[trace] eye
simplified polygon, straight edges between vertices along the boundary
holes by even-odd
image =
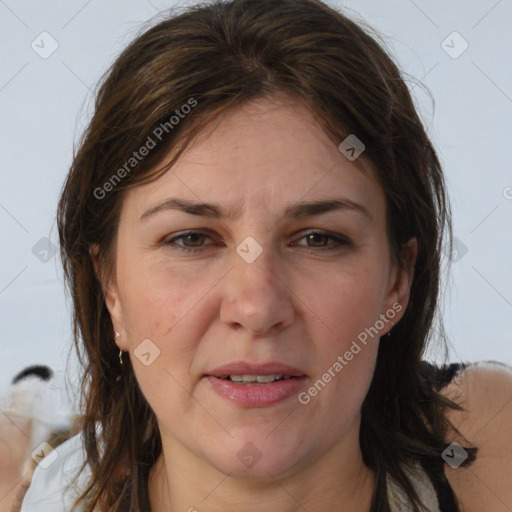
[[[350,245],[349,239],[340,235],[335,235],[328,232],[321,231],[315,230],[317,231],[311,231],[305,234],[300,240],[305,239],[307,244],[306,248],[309,250],[333,250],[338,249],[342,246]],[[327,242],[328,239],[334,240],[334,243],[327,245],[322,242]],[[309,241],[313,243],[313,245],[309,245]],[[302,244],[296,244],[299,245],[304,245]]]
[[[174,245],[177,250],[183,252],[197,252],[202,250],[203,244],[205,238],[212,238],[207,234],[199,231],[195,231],[191,230],[180,234],[164,241],[163,244],[167,246],[172,246]],[[178,244],[175,242],[179,240],[183,240],[185,244]]]

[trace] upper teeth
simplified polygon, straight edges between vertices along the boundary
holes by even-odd
[[[280,375],[230,375],[223,378],[228,378],[235,382],[249,382],[268,383],[272,382],[278,379],[290,378],[290,376]]]

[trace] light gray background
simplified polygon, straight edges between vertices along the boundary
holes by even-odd
[[[77,367],[73,355],[65,372],[71,338],[69,306],[63,292],[62,274],[58,254],[43,263],[44,252],[32,249],[44,236],[58,244],[54,214],[59,192],[71,160],[73,144],[82,131],[91,113],[93,87],[121,49],[134,37],[144,21],[176,3],[163,1],[125,0],[66,0],[41,2],[33,0],[0,0],[0,33],[1,55],[0,78],[0,230],[1,234],[0,297],[0,385],[6,385],[17,372],[29,364],[49,364],[57,373],[54,386],[65,411],[72,411],[72,399],[66,398],[65,381],[72,391]],[[444,166],[452,202],[455,235],[459,241],[443,307],[446,327],[453,344],[450,360],[498,360],[512,364],[512,161],[512,0],[454,0],[450,2],[438,0],[361,0],[329,4],[352,8],[351,16],[359,16],[383,34],[390,51],[404,72]],[[44,59],[30,45],[42,52],[51,50],[52,38],[59,47]],[[431,91],[435,106],[420,85],[420,81]]]

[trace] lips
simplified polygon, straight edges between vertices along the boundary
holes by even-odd
[[[220,378],[235,375],[239,376],[246,375],[260,376],[269,375],[280,375],[292,377],[301,377],[306,375],[304,372],[294,367],[277,362],[271,362],[263,364],[255,364],[242,361],[237,361],[239,362],[230,363],[207,372],[205,376],[212,376]]]
[[[303,387],[307,379],[307,375],[295,367],[277,362],[273,362],[262,364],[256,364],[240,361],[225,365],[208,372],[205,377],[214,392],[220,396],[245,408],[268,407],[275,405],[297,394]],[[286,377],[272,382],[233,382],[229,376],[261,377],[260,381],[265,381],[264,376],[281,376]]]

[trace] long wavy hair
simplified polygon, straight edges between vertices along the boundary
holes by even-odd
[[[461,408],[443,396],[439,377],[423,360],[429,341],[446,341],[438,310],[443,250],[451,254],[451,220],[442,171],[436,152],[418,115],[403,75],[388,55],[381,37],[371,28],[316,0],[236,0],[203,3],[173,11],[147,26],[118,57],[98,85],[94,114],[78,145],[59,202],[57,216],[61,253],[68,290],[73,302],[74,343],[83,369],[79,420],[72,434],[82,433],[92,478],[74,505],[85,511],[141,511],[149,470],[163,450],[155,415],[139,388],[128,357],[120,367],[111,319],[104,300],[104,291],[115,257],[116,233],[125,190],[153,180],[168,170],[198,133],[218,115],[251,100],[281,91],[302,101],[319,120],[325,132],[336,145],[353,133],[366,144],[365,156],[374,163],[386,200],[387,227],[390,250],[396,264],[403,264],[402,246],[413,236],[418,239],[418,253],[408,307],[402,319],[380,345],[375,372],[361,411],[360,444],[365,463],[377,475],[371,512],[390,512],[385,486],[388,474],[402,486],[417,512],[424,508],[403,466],[419,462],[438,490],[443,512],[459,512],[457,500],[443,472],[442,457],[449,425],[442,408]],[[180,149],[165,167],[161,163],[171,149]],[[98,275],[90,250],[97,247]],[[476,448],[469,448],[468,464],[475,458]],[[142,146],[149,148],[144,157],[137,153]]]

